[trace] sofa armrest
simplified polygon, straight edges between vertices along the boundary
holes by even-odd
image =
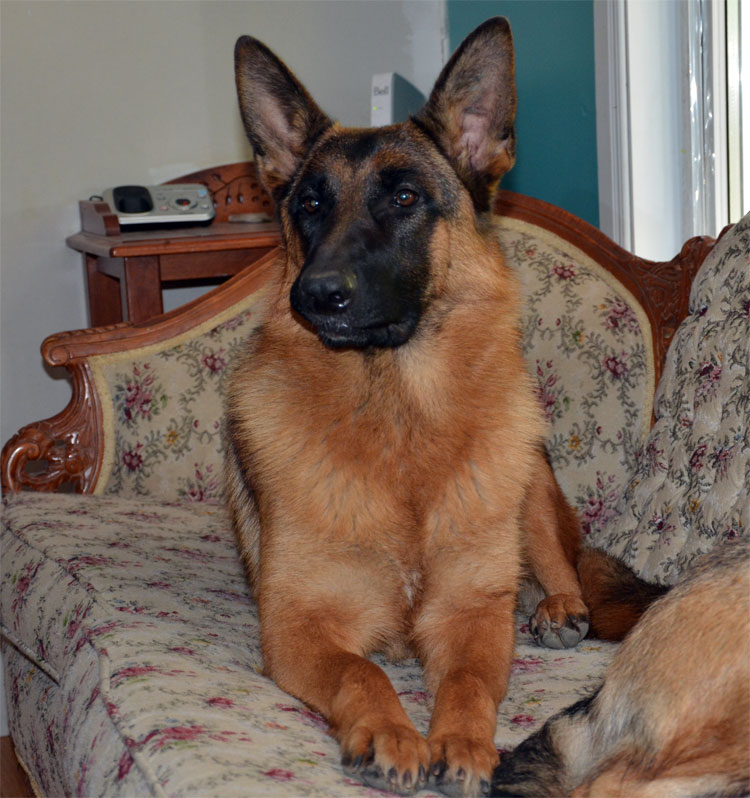
[[[4,445],[0,462],[0,478],[4,492],[18,490],[93,492],[100,481],[106,448],[105,415],[111,411],[109,397],[103,401],[96,373],[96,363],[105,358],[165,345],[207,325],[259,291],[267,283],[276,254],[274,250],[222,285],[194,301],[161,316],[138,324],[123,323],[105,327],[58,333],[45,339],[41,348],[43,359],[51,366],[67,368],[72,382],[72,397],[66,408],[53,417],[25,426]]]
[[[50,418],[24,426],[3,446],[0,475],[3,492],[27,489],[39,491],[60,491],[65,487],[85,494],[96,481],[101,463],[100,453],[101,408],[86,360],[69,363],[68,369],[72,382],[73,394],[68,406],[60,413]]]

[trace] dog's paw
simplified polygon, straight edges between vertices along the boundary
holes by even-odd
[[[357,725],[341,740],[342,752],[342,766],[347,775],[358,778],[369,786],[403,795],[411,795],[426,785],[429,750],[423,737],[411,726],[385,723],[377,727],[372,724]]]
[[[587,607],[579,597],[569,595],[557,594],[543,599],[538,605],[535,612],[529,620],[530,631],[538,644],[554,649],[560,649],[573,647],[585,637],[589,628],[589,619]]]
[[[491,741],[479,741],[457,736],[429,737],[431,760],[428,776],[428,785],[453,798],[461,798],[465,796],[489,796],[492,773],[498,761],[498,754]]]

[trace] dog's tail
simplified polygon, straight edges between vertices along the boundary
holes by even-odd
[[[582,597],[589,610],[589,636],[604,640],[617,641],[622,640],[652,603],[671,588],[646,582],[620,561],[602,551],[583,548],[578,558],[577,568],[582,590]]]
[[[570,773],[582,765],[575,757],[583,758],[589,755],[590,744],[589,715],[599,690],[595,694],[581,700],[549,719],[541,729],[526,739],[510,754],[501,754],[501,759],[493,774],[490,795],[494,798],[539,798],[543,796],[561,796],[570,794],[571,784]]]

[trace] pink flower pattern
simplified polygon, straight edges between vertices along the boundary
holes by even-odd
[[[622,352],[619,356],[615,355],[612,355],[605,357],[604,362],[605,367],[615,379],[620,379],[628,374],[629,368],[627,362],[627,354]]]
[[[112,472],[102,478],[103,496],[7,496],[0,581],[1,618],[20,646],[7,646],[6,680],[13,736],[44,794],[134,795],[162,790],[171,794],[219,794],[224,787],[246,789],[249,771],[263,793],[323,796],[372,796],[372,792],[340,771],[337,746],[322,718],[282,692],[263,676],[257,617],[224,509],[206,500],[221,463],[221,399],[228,367],[259,316],[252,308],[201,336],[136,361],[125,376],[117,363],[100,369],[116,407]],[[629,512],[650,480],[666,480],[675,474],[672,441],[642,439],[651,411],[645,372],[647,344],[609,287],[596,286],[597,277],[559,248],[512,229],[500,240],[524,276],[529,300],[521,331],[533,379],[535,362],[543,366],[540,398],[549,418],[548,450],[563,487],[578,507],[593,543],[611,545],[642,565],[654,541],[662,546],[657,572],[666,578],[685,563],[680,558],[683,506],[649,505],[636,523]],[[686,381],[658,401],[656,434],[666,411],[680,421],[669,429],[690,441],[679,476],[690,493],[691,522],[706,532],[702,500],[708,485],[724,489],[744,455],[738,442],[748,424],[699,439],[696,405],[704,416],[720,398],[736,414],[740,395],[723,395],[741,358],[710,349],[718,337],[686,332],[704,347],[689,362],[675,359],[670,367]],[[549,716],[595,686],[614,648],[595,641],[562,658],[531,644],[525,618],[518,617],[512,680],[498,717],[497,748],[509,750]],[[377,656],[417,726],[426,732],[431,701],[415,661],[393,666]],[[747,313],[742,311],[750,270],[726,270],[723,284],[747,345]],[[694,290],[692,324],[716,325],[717,310],[699,275]],[[732,541],[747,527],[726,501],[710,538]],[[65,748],[66,769],[48,766],[49,756]],[[553,412],[555,396],[571,399],[565,413]],[[574,304],[581,288],[592,293],[587,307]],[[625,539],[617,526],[621,519],[636,530]],[[65,696],[50,673],[63,676]],[[573,435],[580,444],[571,455]]]
[[[618,331],[622,330],[631,332],[635,332],[639,330],[639,324],[636,316],[632,309],[622,298],[609,296],[606,300],[602,307],[604,315],[604,323],[607,328],[614,331]]]
[[[722,368],[721,364],[715,361],[706,361],[700,365],[697,371],[698,386],[696,392],[696,403],[701,403],[712,397],[716,396],[718,385],[722,375]]]
[[[215,473],[214,465],[210,463],[203,466],[195,462],[193,478],[184,480],[178,491],[180,498],[191,502],[202,503],[211,502],[216,503],[222,499],[222,490],[219,478]]]
[[[69,794],[126,796],[150,793],[147,774],[156,774],[162,789],[172,794],[195,795],[246,789],[250,771],[255,789],[270,796],[286,785],[311,798],[374,798],[373,791],[342,773],[338,746],[324,718],[283,692],[263,675],[257,616],[226,511],[185,502],[137,502],[138,523],[133,521],[134,500],[97,497],[16,494],[8,499],[3,552],[0,580],[3,612],[21,592],[19,633],[45,639],[46,662],[66,669],[66,699],[61,701],[58,686],[41,671],[30,681],[28,660],[17,651],[7,661],[12,732],[45,795]],[[574,667],[534,645],[519,615],[511,692],[499,712],[497,747],[508,750],[580,690],[593,689],[614,647],[582,653]],[[420,729],[426,730],[433,701],[415,659],[394,666],[378,655],[406,710]],[[62,771],[47,764],[62,745],[69,766]],[[62,640],[54,631],[58,614],[69,619]],[[8,545],[9,526],[20,532],[15,544]],[[127,538],[130,545],[124,549],[110,544]],[[58,577],[50,582],[49,566]],[[83,506],[85,514],[69,512]]]
[[[572,263],[561,263],[555,263],[553,270],[554,274],[561,280],[569,280],[575,277],[577,273],[576,266]]]
[[[120,409],[125,425],[130,424],[140,419],[150,420],[153,414],[158,413],[167,401],[166,395],[161,387],[156,381],[156,376],[150,363],[133,364],[131,376],[121,375],[114,394],[115,403]]]
[[[223,348],[215,352],[210,352],[204,355],[201,361],[204,366],[212,373],[216,374],[222,371],[226,368],[226,353]]]
[[[748,366],[750,359],[750,337],[745,306],[750,295],[750,214],[721,239],[692,282],[689,313],[672,337],[654,407],[655,422],[617,502],[616,515],[594,533],[592,542],[616,555],[649,580],[672,584],[694,559],[720,541],[732,541],[749,523],[746,482],[750,467],[750,449],[746,446],[750,417]],[[609,372],[614,376],[620,370],[613,361]]]
[[[558,391],[555,387],[558,382],[558,375],[553,372],[554,364],[550,359],[543,364],[537,359],[536,366],[537,384],[534,389],[537,397],[541,405],[546,419],[550,422],[554,418],[559,405]]]
[[[143,457],[141,453],[144,445],[137,443],[134,449],[128,451],[124,451],[122,455],[122,462],[129,471],[137,471],[143,467]]]

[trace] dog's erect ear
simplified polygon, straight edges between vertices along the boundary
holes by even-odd
[[[503,17],[495,17],[484,22],[466,38],[443,69],[424,108],[415,117],[416,123],[424,125],[441,146],[470,192],[478,209],[486,210],[500,179],[513,165],[515,158],[515,139],[514,126],[516,103],[513,42],[509,22]]]
[[[331,125],[331,121],[318,107],[301,84],[280,60],[264,44],[249,36],[238,38],[235,48],[235,74],[240,110],[247,135],[253,147],[261,178],[270,192],[275,193],[291,178],[308,149],[321,132]]]

